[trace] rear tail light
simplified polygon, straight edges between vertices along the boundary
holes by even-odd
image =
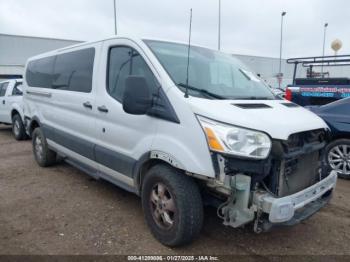
[[[291,90],[287,88],[286,90],[285,99],[291,101],[292,101],[292,91]]]

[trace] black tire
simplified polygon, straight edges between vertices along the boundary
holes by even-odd
[[[40,127],[38,127],[33,131],[32,136],[32,141],[33,151],[34,157],[37,163],[42,167],[46,167],[51,166],[56,163],[56,159],[57,153],[49,149],[45,136]]]
[[[170,247],[181,246],[189,243],[199,235],[203,224],[203,205],[201,195],[198,187],[191,177],[187,176],[181,172],[166,165],[156,165],[147,172],[142,185],[142,204],[146,222],[155,238],[163,244]],[[159,220],[157,221],[155,213],[156,205],[151,200],[152,193],[159,189],[160,184],[166,188],[165,199],[173,199],[174,212],[166,211],[173,222],[169,227],[160,224],[165,224],[163,216],[158,214]],[[166,204],[162,207],[166,210]]]
[[[23,122],[20,116],[20,115],[17,114],[13,116],[12,121],[12,131],[14,136],[16,140],[21,141],[19,140],[24,140],[28,137],[27,136]]]
[[[325,162],[326,162],[329,169],[338,171],[338,177],[346,179],[350,179],[350,139],[338,139],[328,144],[326,148]],[[336,163],[342,163],[338,169],[335,169]],[[343,170],[345,164],[346,165],[346,169],[345,174]],[[339,161],[337,162],[333,162],[333,166],[331,161]],[[339,160],[337,160],[337,156],[339,156]],[[338,150],[337,152],[337,148],[341,151],[339,152]]]

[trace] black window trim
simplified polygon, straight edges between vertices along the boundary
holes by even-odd
[[[161,84],[160,77],[157,77],[155,73],[154,74],[155,68],[153,71],[152,69],[153,65],[151,62],[152,66],[146,61],[150,59],[144,54],[143,56],[140,51],[129,45],[123,44],[116,44],[108,47],[107,61],[106,70],[105,89],[108,95],[116,101],[122,104],[121,100],[114,97],[110,94],[109,89],[109,72],[110,66],[111,50],[114,48],[120,48],[124,47],[125,48],[129,48],[139,53],[139,54],[146,64],[154,77],[156,79],[158,86],[157,88],[161,88]],[[146,57],[147,59],[144,58]]]
[[[27,82],[28,77],[27,76],[28,68],[30,64],[30,63],[34,63],[42,59],[51,58],[53,58],[53,61],[51,74],[52,76],[54,72],[54,68],[56,60],[57,54],[53,55],[49,55],[36,58],[32,60],[28,61],[28,63],[25,70],[25,77],[24,75],[27,85],[31,88],[46,89],[53,89],[52,86],[52,81],[49,88],[45,87],[41,87],[35,86],[30,85],[28,81]]]
[[[90,47],[86,47],[73,50],[69,49],[69,51],[65,52],[59,52],[53,55],[50,55],[37,58],[30,61],[27,63],[35,62],[41,59],[48,58],[53,58],[53,63],[51,75],[54,75],[56,65],[56,61],[58,56],[67,54],[80,51],[83,50],[93,49],[94,51],[93,56],[91,84],[91,89],[89,92],[73,91],[75,90],[61,89],[53,88],[53,81],[51,81],[51,83],[50,88],[44,87],[38,87],[32,86],[28,84],[29,87],[34,88],[45,89],[49,89],[68,92],[80,93],[91,94],[93,90],[94,75],[95,71],[96,51],[96,47],[94,46],[88,46]],[[27,70],[26,68],[25,77],[27,80]]]
[[[159,73],[147,55],[142,49],[136,42],[132,41],[141,51],[141,52],[135,48],[129,45],[123,44],[117,44],[108,46],[108,51],[106,69],[105,90],[109,97],[121,104],[121,101],[111,96],[108,90],[109,88],[109,80],[110,58],[110,53],[113,48],[122,47],[130,48],[138,52],[152,73],[158,84],[158,95],[164,104],[164,107],[158,112],[155,107],[152,109],[150,111],[147,115],[175,123],[176,124],[181,124],[179,119],[162,86],[161,81],[161,77]],[[156,55],[155,58],[159,61]],[[146,45],[149,50],[150,48]],[[154,56],[153,52],[152,53]]]
[[[55,56],[53,70],[52,74],[54,74],[56,65],[57,58],[59,55],[63,55],[67,54],[84,50],[93,49],[94,53],[93,54],[92,71],[91,78],[91,90],[88,92],[84,92],[67,89],[61,89],[53,88],[53,82],[51,83],[51,87],[50,89],[62,91],[87,94],[91,94],[93,90],[94,75],[95,71],[96,52],[96,47],[94,46],[89,46],[91,47],[78,48],[80,49],[73,50],[69,49],[69,51],[65,52],[61,52],[56,54]]]

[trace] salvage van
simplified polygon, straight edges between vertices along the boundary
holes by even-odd
[[[224,225],[236,228],[252,223],[255,232],[264,232],[275,226],[296,224],[314,214],[330,200],[337,180],[336,172],[327,172],[322,163],[322,154],[327,140],[328,128],[324,121],[311,112],[273,95],[268,86],[245,66],[230,55],[201,47],[166,41],[138,39],[129,37],[113,37],[101,41],[91,42],[61,49],[34,57],[27,62],[25,76],[24,112],[26,129],[32,140],[34,157],[40,166],[45,167],[55,164],[58,156],[96,179],[106,180],[141,197],[145,220],[156,239],[168,246],[176,246],[188,243],[198,236],[203,224],[203,205],[214,205]]]

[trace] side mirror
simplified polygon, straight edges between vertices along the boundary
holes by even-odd
[[[125,84],[125,88],[123,100],[123,108],[126,113],[136,115],[142,115],[146,114],[152,105],[152,94],[151,89],[148,85],[145,78],[141,76],[129,76],[126,80]]]

